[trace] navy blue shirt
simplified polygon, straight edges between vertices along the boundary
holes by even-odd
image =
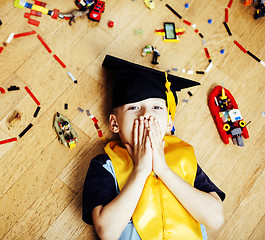
[[[101,205],[105,206],[114,199],[117,195],[116,189],[115,180],[112,174],[103,167],[109,159],[108,154],[101,154],[92,159],[90,164],[84,184],[83,191],[83,211],[82,218],[85,223],[93,225],[92,212],[95,207]],[[208,193],[211,192],[215,192],[218,194],[222,201],[225,199],[225,193],[220,190],[209,178],[198,165],[197,170],[194,186],[197,189]]]

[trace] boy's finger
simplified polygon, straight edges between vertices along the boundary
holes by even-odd
[[[144,125],[144,120],[143,116],[140,116],[139,120],[138,135],[138,144],[140,144],[141,146],[143,137]]]
[[[133,143],[135,147],[138,143],[138,134],[139,122],[137,118],[134,122],[133,131],[133,137],[134,143]]]

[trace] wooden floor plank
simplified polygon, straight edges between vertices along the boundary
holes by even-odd
[[[10,230],[4,237],[3,239],[16,239],[18,235],[22,239],[38,239],[44,232],[64,210],[72,201],[75,198],[76,194],[71,191],[68,187],[56,178],[49,188],[45,191],[39,197],[32,205],[14,225]],[[62,194],[58,194],[59,191]]]

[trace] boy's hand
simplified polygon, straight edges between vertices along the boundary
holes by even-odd
[[[151,130],[149,132],[149,136],[151,144],[152,151],[152,155],[153,171],[159,176],[167,166],[164,153],[164,145],[165,143],[163,139],[164,136],[162,136],[161,129],[158,120],[154,118],[151,116],[149,120],[149,125]]]
[[[133,128],[133,146],[128,145],[130,144],[124,144],[127,149],[130,155],[133,159],[134,161],[135,169],[140,171],[148,175],[151,173],[152,169],[152,152],[151,145],[149,137],[149,133],[150,129],[148,124],[148,120],[141,116],[140,118],[135,120]]]

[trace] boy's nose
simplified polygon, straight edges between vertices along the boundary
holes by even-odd
[[[145,119],[149,119],[150,115],[150,113],[148,112],[144,112],[144,114],[142,115],[144,118]]]

